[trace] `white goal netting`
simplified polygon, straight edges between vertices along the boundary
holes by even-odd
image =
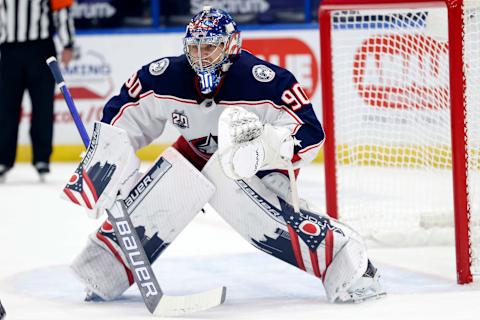
[[[370,240],[390,245],[424,245],[454,243],[452,166],[451,151],[448,21],[446,8],[419,8],[415,9],[389,9],[333,11],[331,16],[334,111],[338,197],[338,210],[340,219],[350,224]],[[471,218],[470,231],[475,265],[473,269],[479,272],[478,255],[480,240],[480,7],[480,1],[467,2],[464,11],[464,37],[466,88],[466,135],[468,150],[468,183]]]

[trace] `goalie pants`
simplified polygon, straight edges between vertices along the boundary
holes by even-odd
[[[22,101],[25,90],[28,90],[31,101],[31,117],[30,134],[33,151],[33,163],[42,162],[49,163],[50,156],[52,151],[53,121],[54,80],[45,61],[48,57],[57,55],[52,38],[45,40],[29,41],[22,43],[4,43],[0,45],[0,164],[10,167],[14,164],[16,153],[19,123],[22,112]]]

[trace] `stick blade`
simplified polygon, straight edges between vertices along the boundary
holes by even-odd
[[[169,316],[180,316],[195,312],[206,310],[224,303],[226,296],[226,287],[221,287],[190,295],[182,296],[169,296],[163,295],[153,314],[160,317]]]

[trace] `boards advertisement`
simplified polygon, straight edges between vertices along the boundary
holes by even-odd
[[[68,65],[62,67],[65,79],[83,121],[89,131],[91,131],[94,121],[101,119],[103,106],[109,98],[118,93],[120,88],[136,70],[154,60],[167,56],[176,56],[183,53],[182,41],[183,33],[154,33],[150,34],[121,34],[85,35],[77,37],[77,52],[78,58]],[[317,30],[277,30],[273,31],[242,31],[243,48],[267,60],[290,70],[302,85],[316,107],[320,115],[319,52],[319,39]],[[82,151],[81,141],[67,107],[60,93],[57,89],[55,101],[54,153],[52,160],[62,161],[78,160],[78,153]],[[19,160],[28,159],[30,138],[28,134],[30,117],[30,102],[27,93],[23,101],[19,140],[22,146],[19,150]],[[163,149],[177,139],[178,133],[175,128],[167,126],[162,136],[155,141],[154,151],[145,151],[140,154],[141,158],[154,160],[158,152],[158,146]]]

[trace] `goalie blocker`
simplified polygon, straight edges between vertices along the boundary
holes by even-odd
[[[126,197],[138,178],[138,168],[141,162],[136,155],[125,130],[99,122],[95,122],[91,140],[87,150],[82,160],[67,184],[63,190],[62,198],[70,201],[87,209],[88,217],[97,218],[103,213],[105,209],[112,207],[118,196],[122,199]]]

